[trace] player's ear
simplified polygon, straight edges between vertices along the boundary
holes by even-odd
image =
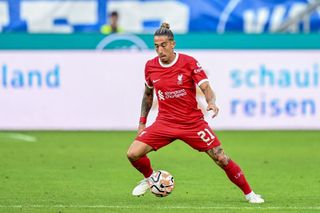
[[[171,42],[171,47],[174,48],[175,48],[176,44],[176,43],[173,39]]]

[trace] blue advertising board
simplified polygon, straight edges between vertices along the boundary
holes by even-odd
[[[99,32],[102,24],[108,24],[108,13],[112,10],[118,10],[120,15],[120,23],[125,30],[129,32],[140,33],[153,32],[153,27],[158,27],[161,22],[169,20],[171,25],[176,27],[178,33],[199,32],[216,32],[220,33],[229,32],[261,33],[266,32],[271,32],[278,28],[285,21],[298,15],[308,7],[310,0],[219,0],[215,1],[209,0],[176,0],[170,1],[148,0],[133,1],[127,0],[120,1],[112,0],[0,0],[0,32],[56,33]],[[299,22],[290,27],[288,31],[297,32],[302,32],[305,26],[312,32],[320,32],[320,11],[318,10],[306,16],[307,22]],[[157,8],[166,8],[162,10],[157,10]]]

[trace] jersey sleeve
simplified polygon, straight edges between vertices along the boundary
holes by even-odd
[[[207,81],[209,81],[207,76],[205,72],[199,62],[194,59],[191,62],[192,78],[197,85],[199,86],[203,83]]]
[[[153,88],[153,84],[150,78],[150,74],[148,66],[148,63],[146,63],[145,68],[145,83],[147,87],[151,89]]]

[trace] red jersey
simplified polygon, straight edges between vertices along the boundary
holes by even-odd
[[[158,56],[146,62],[145,71],[145,77],[146,85],[150,88],[154,88],[159,104],[159,110],[157,120],[162,120],[180,124],[186,124],[195,122],[203,119],[203,115],[197,104],[196,97],[196,85],[194,84],[200,85],[208,79],[204,71],[198,62],[193,57],[183,54],[176,53],[176,56],[174,60],[171,64],[162,64]]]

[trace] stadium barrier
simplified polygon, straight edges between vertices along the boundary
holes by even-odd
[[[53,129],[76,130],[134,130],[137,126],[140,110],[140,105],[144,87],[144,63],[156,55],[152,47],[152,35],[131,36],[126,40],[121,35],[119,40],[98,35],[33,35],[16,35],[8,36],[0,35],[0,101],[1,105],[0,118],[0,129],[11,130],[49,130]],[[219,116],[212,120],[210,114],[206,114],[206,119],[215,129],[320,129],[320,96],[320,56],[319,43],[312,43],[319,39],[312,36],[264,35],[259,39],[271,42],[257,44],[253,38],[246,37],[247,46],[239,40],[244,35],[222,36],[212,36],[209,42],[210,35],[177,35],[178,51],[195,57],[207,72],[212,85],[217,95],[217,103],[221,110]],[[157,112],[157,102],[155,101],[148,122],[153,122]],[[206,106],[203,95],[198,90],[199,107],[204,110]],[[71,44],[63,41],[76,41]],[[206,48],[198,47],[204,43]]]

